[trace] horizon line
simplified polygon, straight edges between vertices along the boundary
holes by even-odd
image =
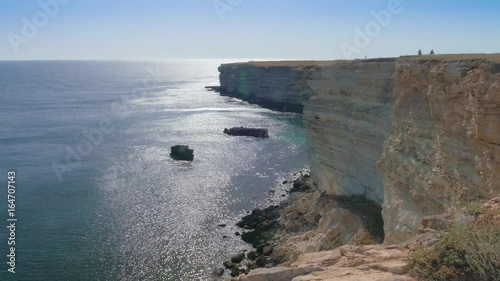
[[[347,61],[354,60],[363,60],[366,58],[356,58],[352,59],[338,58],[247,58],[241,57],[239,58],[156,58],[132,59],[120,58],[98,59],[89,59],[91,58],[77,59],[70,58],[50,59],[0,59],[0,62],[17,62],[40,61],[40,62],[47,61],[137,61],[135,62],[144,61],[183,61],[206,60],[228,60],[251,61],[332,61],[343,60]],[[500,55],[500,51],[495,53],[445,53],[435,54],[435,56],[452,55]],[[367,59],[376,59],[397,58],[417,56],[418,55],[401,55],[397,56],[371,57],[367,57]],[[422,55],[425,56],[432,56],[430,55]]]

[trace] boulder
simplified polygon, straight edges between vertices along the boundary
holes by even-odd
[[[257,257],[257,256],[255,252],[256,251],[250,251],[249,253],[248,251],[247,258],[251,260],[255,260]]]
[[[232,256],[231,258],[231,262],[234,263],[240,263],[245,257],[245,253],[243,252],[241,252],[237,254]]]
[[[220,92],[220,88],[222,87],[219,86],[205,86],[205,88],[209,91]]]
[[[233,268],[230,273],[230,276],[233,277],[237,277],[241,274],[245,273],[245,270],[241,268]]]
[[[193,149],[189,149],[189,146],[185,145],[176,145],[171,147],[171,151],[170,155],[173,159],[178,160],[193,161],[194,157],[194,151]]]
[[[268,246],[264,246],[262,252],[263,255],[268,256],[272,254],[273,248],[271,246],[267,245]]]
[[[254,137],[265,138],[269,137],[269,134],[267,129],[257,128],[235,127],[229,129],[225,128],[223,132],[228,135],[235,136],[250,136]]]
[[[222,268],[218,268],[214,270],[212,275],[215,277],[219,277],[223,275],[224,273],[224,269]]]
[[[232,269],[237,267],[237,264],[234,263],[229,261],[225,261],[223,264],[223,266],[227,269]]]

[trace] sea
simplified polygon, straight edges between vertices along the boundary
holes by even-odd
[[[269,111],[235,98],[221,96],[203,87],[218,85],[218,65],[236,60],[202,59],[196,60],[122,61],[0,61],[0,280],[44,281],[107,280],[212,280],[211,273],[233,254],[250,247],[234,233],[242,231],[234,223],[252,209],[278,203],[289,187],[282,182],[307,167],[306,138],[300,114]],[[270,138],[234,137],[223,134],[223,129],[237,126],[269,128]],[[171,145],[187,145],[194,150],[194,162],[176,161],[169,156]]]

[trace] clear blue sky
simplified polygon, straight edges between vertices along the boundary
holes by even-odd
[[[395,0],[137,0],[0,0],[0,59],[165,59],[188,58],[251,58],[274,59],[341,59],[347,57],[341,46],[353,46],[357,52],[350,52],[350,58],[396,56],[416,53],[420,47],[426,53],[433,47],[438,53],[489,53],[500,52],[500,0],[400,0],[399,13],[392,13],[389,24],[376,20],[371,12],[388,11],[388,3]],[[377,24],[384,24],[379,31],[372,25],[374,35],[360,45],[355,43],[356,27],[363,31],[372,20]],[[58,11],[48,15],[39,3],[68,2],[64,4],[58,4]],[[36,32],[26,28],[23,17],[36,27]],[[38,28],[34,23],[33,16],[38,16]],[[44,13],[48,20],[44,25]]]

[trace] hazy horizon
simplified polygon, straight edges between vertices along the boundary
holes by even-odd
[[[320,0],[314,2],[277,0],[272,2],[261,0],[204,0],[168,1],[153,0],[145,2],[132,1],[29,0],[25,1],[5,0],[0,5],[0,24],[2,31],[0,42],[0,60],[165,60],[188,59],[271,60],[325,60],[388,57],[416,54],[420,48],[424,54],[433,49],[439,54],[448,53],[497,53],[500,40],[495,32],[500,26],[500,19],[496,16],[500,3],[484,0],[472,2],[468,1],[394,0],[353,1],[343,0],[330,1]]]

